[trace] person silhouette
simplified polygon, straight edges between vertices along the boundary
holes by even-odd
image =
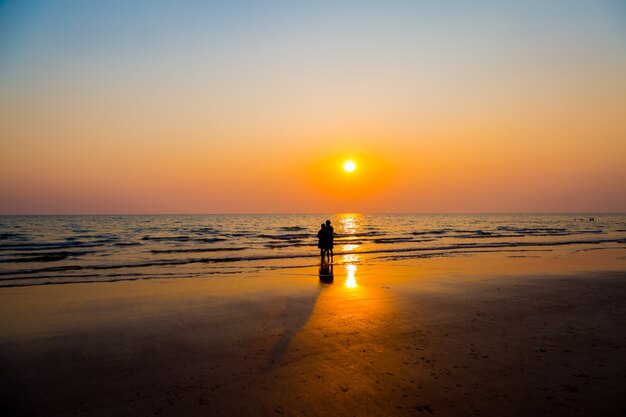
[[[326,242],[326,254],[328,259],[333,259],[334,255],[333,253],[334,239],[334,229],[332,225],[330,220],[326,220],[325,225],[325,231],[327,239]]]
[[[318,247],[320,250],[320,255],[323,261],[325,253],[326,253],[326,243],[327,239],[326,228],[326,224],[322,223],[321,225],[321,229],[319,230],[317,234],[318,240]]]

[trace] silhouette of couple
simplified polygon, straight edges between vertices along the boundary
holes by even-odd
[[[329,262],[333,257],[333,249],[334,229],[330,220],[326,220],[326,222],[321,224],[321,228],[318,232],[317,236],[319,240],[318,245],[319,250],[320,248],[320,255],[323,262],[325,257]]]

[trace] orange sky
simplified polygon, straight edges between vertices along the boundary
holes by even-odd
[[[626,211],[626,38],[621,30],[625,13],[612,2],[565,2],[542,8],[539,3],[523,2],[497,8],[460,10],[406,5],[368,7],[319,5],[310,10],[274,5],[259,13],[253,1],[244,9],[206,10],[199,4],[182,11],[169,4],[151,8],[139,1],[128,10],[109,10],[103,15],[86,5],[70,8],[62,2],[54,5],[2,5],[0,11],[0,214],[83,213],[436,212]],[[341,166],[350,157],[359,165],[354,173],[346,175]]]

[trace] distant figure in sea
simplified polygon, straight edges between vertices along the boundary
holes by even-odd
[[[323,261],[326,250],[326,242],[327,238],[326,229],[326,225],[327,224],[323,223],[321,225],[321,229],[319,230],[317,234],[318,240],[318,247],[320,250],[320,255]]]

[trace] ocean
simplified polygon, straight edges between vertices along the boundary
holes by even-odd
[[[284,269],[320,265],[316,234],[324,220],[330,219],[335,229],[334,264],[366,264],[432,257],[467,256],[480,252],[506,252],[513,256],[544,256],[558,248],[566,248],[571,251],[623,247],[626,243],[626,214],[391,214],[193,215],[128,215],[0,216],[0,287],[125,280],[224,276],[268,269]]]

